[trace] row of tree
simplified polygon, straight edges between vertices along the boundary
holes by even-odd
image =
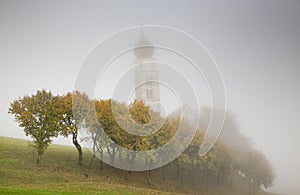
[[[190,127],[187,121],[181,121],[179,117],[167,118],[165,122],[159,114],[154,112],[147,106],[143,102],[135,101],[129,105],[111,99],[105,100],[91,100],[84,94],[78,92],[68,93],[65,95],[54,95],[46,90],[42,90],[33,95],[22,97],[12,102],[9,109],[9,113],[13,114],[19,125],[24,128],[25,135],[30,135],[33,139],[33,147],[37,150],[38,154],[37,163],[40,163],[41,157],[44,152],[51,142],[54,137],[61,135],[66,137],[71,136],[72,141],[78,152],[78,164],[82,165],[83,158],[81,145],[79,144],[78,135],[79,131],[85,131],[88,136],[84,137],[84,141],[91,143],[91,147],[95,156],[101,160],[100,169],[103,169],[103,161],[109,159],[111,164],[124,163],[128,166],[141,166],[144,162],[144,166],[149,167],[155,163],[164,162],[165,158],[174,151],[170,150],[166,151],[161,151],[155,155],[139,156],[135,153],[124,150],[124,148],[133,151],[146,151],[155,149],[168,143],[175,136],[180,124],[184,129],[184,133],[190,133]],[[168,166],[173,167],[177,172],[177,177],[182,187],[187,176],[191,177],[194,187],[199,180],[206,188],[212,185],[220,185],[225,182],[232,183],[235,177],[243,178],[249,185],[252,194],[258,192],[261,186],[270,187],[274,179],[273,171],[265,156],[259,151],[255,150],[243,141],[244,146],[231,144],[235,141],[224,139],[218,142],[205,156],[201,157],[198,154],[199,148],[204,136],[204,131],[197,130],[192,142],[184,152]],[[174,146],[170,148],[175,150],[181,146],[186,144],[187,139],[175,140]],[[229,137],[235,137],[240,140],[246,140],[246,138],[236,132],[231,131]],[[148,183],[151,184],[151,171],[146,172]],[[165,179],[165,169],[167,166],[162,166],[162,178]],[[124,128],[134,132],[134,134],[128,133]],[[232,125],[229,129],[235,129]],[[149,136],[142,136],[143,133]],[[88,109],[91,107],[95,109]]]

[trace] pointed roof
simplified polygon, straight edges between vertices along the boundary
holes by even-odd
[[[134,51],[135,54],[138,59],[150,58],[152,57],[154,52],[154,48],[151,42],[150,42],[145,38],[143,30],[143,27],[142,26],[141,35],[139,41],[136,43]]]

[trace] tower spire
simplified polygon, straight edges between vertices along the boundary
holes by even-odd
[[[138,48],[134,49],[134,52],[137,58],[140,59],[151,58],[153,55],[154,51],[154,47],[153,47],[151,42],[148,41],[145,37],[144,31],[144,27],[142,23],[141,24],[141,31],[140,40],[137,42],[135,46]]]
[[[141,39],[147,40],[145,38],[144,31],[144,27],[142,19],[142,17],[140,17],[140,21],[141,33]]]

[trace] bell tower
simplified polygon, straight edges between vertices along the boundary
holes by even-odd
[[[148,41],[146,39],[142,30],[140,39],[135,46],[134,52],[136,57],[135,64],[137,65],[135,73],[135,85],[136,87],[135,92],[135,96],[137,100],[142,101],[147,105],[151,107],[155,112],[160,112],[159,106],[157,106],[160,101],[160,96],[158,79],[159,75],[157,65],[154,58],[152,57],[154,53],[154,48],[152,44]]]

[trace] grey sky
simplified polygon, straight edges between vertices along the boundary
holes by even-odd
[[[227,92],[227,108],[236,115],[242,132],[253,140],[256,147],[264,152],[275,168],[277,179],[272,190],[288,194],[295,194],[300,193],[300,187],[297,183],[300,179],[300,158],[299,151],[300,125],[299,121],[300,109],[300,1],[269,0],[259,1],[211,1],[207,2],[197,1],[89,1],[8,1],[0,0],[0,85],[2,91],[0,101],[0,135],[25,138],[22,131],[7,113],[9,103],[16,98],[23,95],[32,93],[41,88],[51,89],[55,93],[64,93],[73,89],[74,83],[82,61],[92,47],[103,38],[118,30],[132,26],[139,25],[141,17],[144,24],[156,24],[170,26],[186,31],[204,44],[217,62],[224,78]]]

